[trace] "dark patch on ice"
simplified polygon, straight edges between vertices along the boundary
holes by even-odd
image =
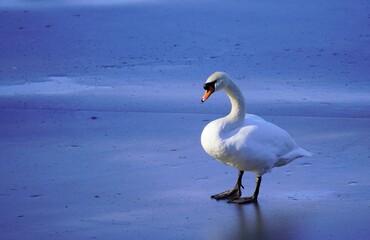
[[[206,176],[207,177],[200,177],[194,179],[197,181],[202,180],[206,180],[210,179]]]
[[[97,65],[97,67],[106,69],[113,68],[122,68],[122,66],[116,65]]]
[[[43,196],[40,194],[34,194],[32,195],[28,196],[31,198],[37,198]]]
[[[290,196],[289,195],[288,199],[296,201],[299,200],[297,198]]]

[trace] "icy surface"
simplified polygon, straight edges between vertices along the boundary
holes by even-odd
[[[4,1],[0,2],[0,187],[0,239],[345,239],[367,239],[370,233],[370,176],[370,5],[369,1],[291,1],[220,1],[120,0],[102,1]],[[287,130],[301,146],[315,153],[314,157],[297,160],[264,176],[258,205],[238,206],[212,200],[208,197],[231,187],[236,179],[237,171],[208,157],[200,146],[200,134],[206,123],[228,113],[230,105],[226,96],[216,93],[204,104],[200,103],[203,82],[213,71],[227,71],[245,93],[248,112],[258,114]],[[244,195],[250,194],[254,186],[254,175],[246,174]]]

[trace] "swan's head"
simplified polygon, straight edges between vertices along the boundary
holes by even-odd
[[[205,93],[202,98],[201,101],[204,102],[208,99],[211,94],[222,89],[228,85],[230,81],[230,77],[226,73],[222,72],[216,72],[211,75],[208,78],[203,87],[206,90]]]

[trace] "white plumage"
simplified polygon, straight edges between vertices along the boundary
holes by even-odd
[[[229,97],[232,105],[231,113],[224,117],[210,122],[204,129],[201,136],[201,143],[204,149],[209,155],[226,164],[239,169],[239,178],[235,185],[231,190],[218,194],[211,197],[217,199],[229,199],[229,202],[242,203],[256,202],[262,175],[272,170],[272,168],[286,165],[294,159],[306,156],[312,156],[311,153],[299,147],[291,136],[286,131],[256,115],[250,114],[246,114],[245,100],[240,90],[225,72],[216,72],[209,77],[204,85],[206,91],[202,99],[202,102],[206,101],[211,94],[220,90],[224,90]],[[242,176],[244,171],[255,172],[257,179],[256,190],[252,197],[245,198],[241,198]]]

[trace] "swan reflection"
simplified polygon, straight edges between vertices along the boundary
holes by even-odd
[[[260,205],[257,202],[252,204],[246,205],[235,205],[235,221],[231,222],[224,223],[225,228],[217,234],[216,239],[223,240],[225,239],[230,240],[248,239],[255,240],[276,240],[280,239],[289,240],[297,239],[297,230],[292,223],[293,222],[289,220],[284,216],[279,216],[278,213],[270,219],[271,216],[264,215]]]

